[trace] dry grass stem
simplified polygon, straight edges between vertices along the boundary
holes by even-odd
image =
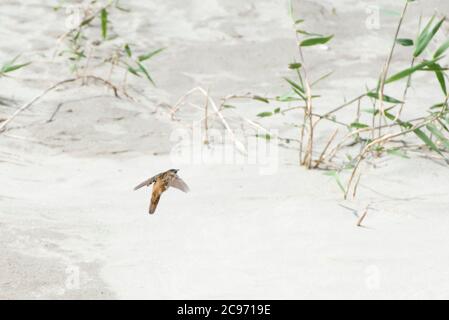
[[[362,214],[358,220],[356,225],[358,226],[356,227],[362,227],[362,224],[367,215],[369,210],[369,205],[365,210],[363,214]]]

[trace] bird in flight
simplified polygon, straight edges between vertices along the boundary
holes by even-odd
[[[134,188],[135,191],[145,186],[149,186],[154,183],[152,191],[152,195],[150,204],[149,213],[153,214],[155,211],[161,196],[169,187],[173,187],[187,193],[189,190],[189,188],[185,182],[177,175],[178,169],[170,169],[170,170],[160,173],[154,176],[143,182]]]

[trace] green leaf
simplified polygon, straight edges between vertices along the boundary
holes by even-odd
[[[106,9],[104,7],[101,11],[101,28],[103,40],[107,38],[108,18],[108,13]]]
[[[91,17],[87,19],[82,22],[81,21],[80,27],[83,27],[87,25],[92,22],[93,19],[95,19],[95,17]]]
[[[400,38],[396,40],[397,43],[401,45],[406,47],[411,46],[415,45],[414,44],[414,41],[411,39]]]
[[[126,62],[123,63],[127,66],[128,73],[129,72],[138,77],[140,77],[139,70],[135,68]]]
[[[4,74],[7,73],[12,72],[19,69],[24,67],[30,64],[32,62],[28,62],[28,63],[19,64],[15,65],[10,65],[8,64],[2,67],[1,71],[0,69],[0,74]]]
[[[155,83],[146,69],[140,62],[137,62],[138,67],[139,69],[154,86],[155,86]]]
[[[443,72],[449,70],[448,68],[443,67],[440,65],[436,63],[432,63],[421,70],[426,71],[434,72],[437,71]],[[438,60],[434,60],[432,61],[436,61]]]
[[[147,54],[141,55],[138,58],[139,61],[141,62],[149,59],[166,49],[167,48],[160,48],[158,49],[153,51]]]
[[[395,120],[396,118],[394,115],[389,112],[389,110],[392,108],[387,108],[389,109],[384,110],[385,117],[392,121],[394,121],[397,123],[402,127],[406,129],[410,129],[413,125],[409,122],[405,122],[399,119]]]
[[[438,58],[438,57],[442,56],[449,47],[449,40],[448,40],[440,46],[436,51],[434,55],[434,58]]]
[[[403,102],[392,97],[385,95],[383,95],[383,101],[390,103],[397,104],[401,103]],[[375,99],[379,100],[380,98],[379,93],[377,92],[370,92],[366,94],[368,96]]]
[[[31,64],[31,62],[29,62],[21,64],[15,64],[18,59],[19,59],[20,55],[17,55],[16,57],[2,66],[0,70],[0,75],[7,73],[12,72],[19,69]]]
[[[438,70],[436,70],[434,71],[438,81],[439,81],[441,88],[445,96],[447,96],[447,90],[445,77],[443,72]],[[436,65],[441,68],[442,67],[437,64]]]
[[[437,147],[433,142],[422,130],[418,128],[413,131],[430,149],[440,154],[441,154]]]
[[[80,26],[82,27],[89,24],[95,17],[96,16],[93,16],[81,22]]]
[[[127,70],[131,73],[138,77],[140,77],[139,73],[137,72],[139,71],[134,68],[130,66],[128,66]]]
[[[302,99],[297,98],[295,94],[294,96],[294,92],[290,92],[278,97],[277,95],[276,99],[277,101],[282,102],[287,102],[298,101]]]
[[[274,110],[274,114],[276,114],[280,112],[281,110],[279,107],[275,109]]]
[[[297,89],[294,91],[298,94],[297,90],[298,91],[302,94],[299,94],[301,97],[301,98],[305,99],[304,98],[303,94],[305,94],[305,92],[301,85],[285,77],[283,78],[291,85],[293,89]]]
[[[259,117],[268,117],[273,116],[273,113],[271,112],[263,112],[256,115]]]
[[[414,54],[414,57],[417,57],[421,55],[440,28],[446,18],[442,18],[430,31],[430,28],[434,19],[434,17],[432,17],[428,24],[426,26],[423,31],[418,38]]]
[[[330,41],[334,36],[332,35],[325,37],[317,37],[304,40],[300,43],[300,46],[303,47],[313,46],[315,45],[324,44]]]
[[[290,64],[289,65],[289,69],[298,69],[302,67],[302,64],[300,63],[292,63]]]
[[[442,126],[445,131],[449,132],[449,128],[448,127],[441,119],[437,119],[438,123]]]
[[[132,57],[132,52],[129,45],[127,44],[126,43],[124,47],[126,54],[129,56],[127,57]]]
[[[308,31],[297,29],[299,30],[296,30],[297,33],[309,36],[320,37],[325,37],[321,34],[314,33],[306,32]]]
[[[417,47],[418,47],[419,44],[423,42],[423,40],[429,33],[430,27],[431,27],[433,22],[435,18],[435,14],[428,22],[424,28],[418,36],[415,42]],[[415,53],[417,49],[418,48],[415,48]]]
[[[395,74],[387,79],[386,78],[385,84],[391,83],[399,80],[409,76],[417,71],[421,70],[425,67],[434,64],[434,61],[425,61],[413,67],[404,70]]]
[[[256,137],[265,139],[267,140],[271,140],[271,136],[268,134],[263,135],[257,134],[256,133]]]
[[[237,108],[235,106],[227,104],[226,104],[221,107],[225,108],[230,109],[232,108],[233,109]]]
[[[269,100],[267,98],[255,95],[255,96],[252,97],[252,99],[260,101],[268,104],[269,102]]]
[[[365,128],[366,128],[370,126],[362,123],[356,122],[354,122],[350,124],[350,127],[358,129]]]
[[[431,123],[426,126],[429,131],[443,144],[444,144],[445,148],[449,150],[449,140],[445,137],[443,133],[440,132],[436,126],[432,123]]]
[[[441,108],[445,106],[445,103],[438,103],[440,104],[436,104],[430,107],[430,109],[437,109]]]

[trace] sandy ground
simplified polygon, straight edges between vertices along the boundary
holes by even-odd
[[[149,63],[157,88],[135,79],[131,83],[136,100],[117,99],[101,86],[67,86],[51,94],[20,116],[9,131],[0,136],[0,242],[0,299],[203,298],[449,298],[449,262],[448,169],[442,163],[414,155],[409,159],[386,157],[366,167],[357,200],[342,201],[342,194],[333,179],[319,171],[307,171],[297,166],[297,151],[291,146],[276,148],[276,170],[266,173],[257,165],[235,161],[226,164],[182,161],[173,157],[174,134],[202,116],[196,109],[185,107],[177,114],[177,121],[171,121],[166,108],[194,86],[203,86],[217,99],[230,94],[250,92],[272,95],[288,90],[281,77],[290,74],[287,65],[297,53],[285,1],[157,1],[128,1],[132,11],[124,18],[110,16],[116,30],[144,48],[167,47],[166,51]],[[307,20],[309,29],[336,35],[332,46],[313,49],[306,57],[316,78],[333,69],[334,75],[317,87],[324,94],[317,104],[318,111],[323,111],[363,92],[366,85],[373,85],[390,47],[400,6],[389,1],[344,1],[301,2],[295,13]],[[51,58],[59,35],[65,31],[63,17],[52,9],[52,1],[36,0],[21,6],[17,1],[2,1],[0,25],[0,62],[20,53],[33,64],[8,78],[0,78],[0,119],[53,83],[70,75],[62,60]],[[149,190],[133,192],[132,188],[150,175],[172,167],[179,167],[181,176],[191,187],[191,193],[184,194],[176,190],[165,193],[155,216],[148,216]],[[423,103],[427,106],[442,99],[433,81],[422,78],[426,90],[412,90],[413,104],[407,111],[411,117]],[[265,119],[260,123],[288,136],[296,131],[289,124],[297,122],[299,114],[292,113],[286,117]],[[435,11],[448,12],[449,6],[442,0],[413,5],[409,17],[428,17]],[[267,109],[263,104],[239,102],[228,118],[236,120],[236,113],[255,120],[256,114]],[[367,11],[372,4],[380,8],[380,28],[370,29],[366,27]],[[392,67],[396,70],[408,61],[409,52],[400,48]],[[415,35],[418,22],[413,19],[404,26],[404,37]],[[319,128],[318,146],[326,142],[332,128]],[[367,204],[371,208],[362,228],[354,226]],[[52,122],[48,122],[59,103],[63,103]],[[232,129],[238,129],[239,122],[231,121]],[[223,130],[216,120],[211,125]]]

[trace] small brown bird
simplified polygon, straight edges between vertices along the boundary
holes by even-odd
[[[189,188],[185,182],[177,175],[178,169],[171,169],[167,171],[156,175],[143,182],[134,188],[135,191],[145,186],[149,186],[154,183],[150,205],[149,212],[152,215],[155,211],[161,196],[169,187],[173,187],[178,189],[184,192],[188,192]]]

